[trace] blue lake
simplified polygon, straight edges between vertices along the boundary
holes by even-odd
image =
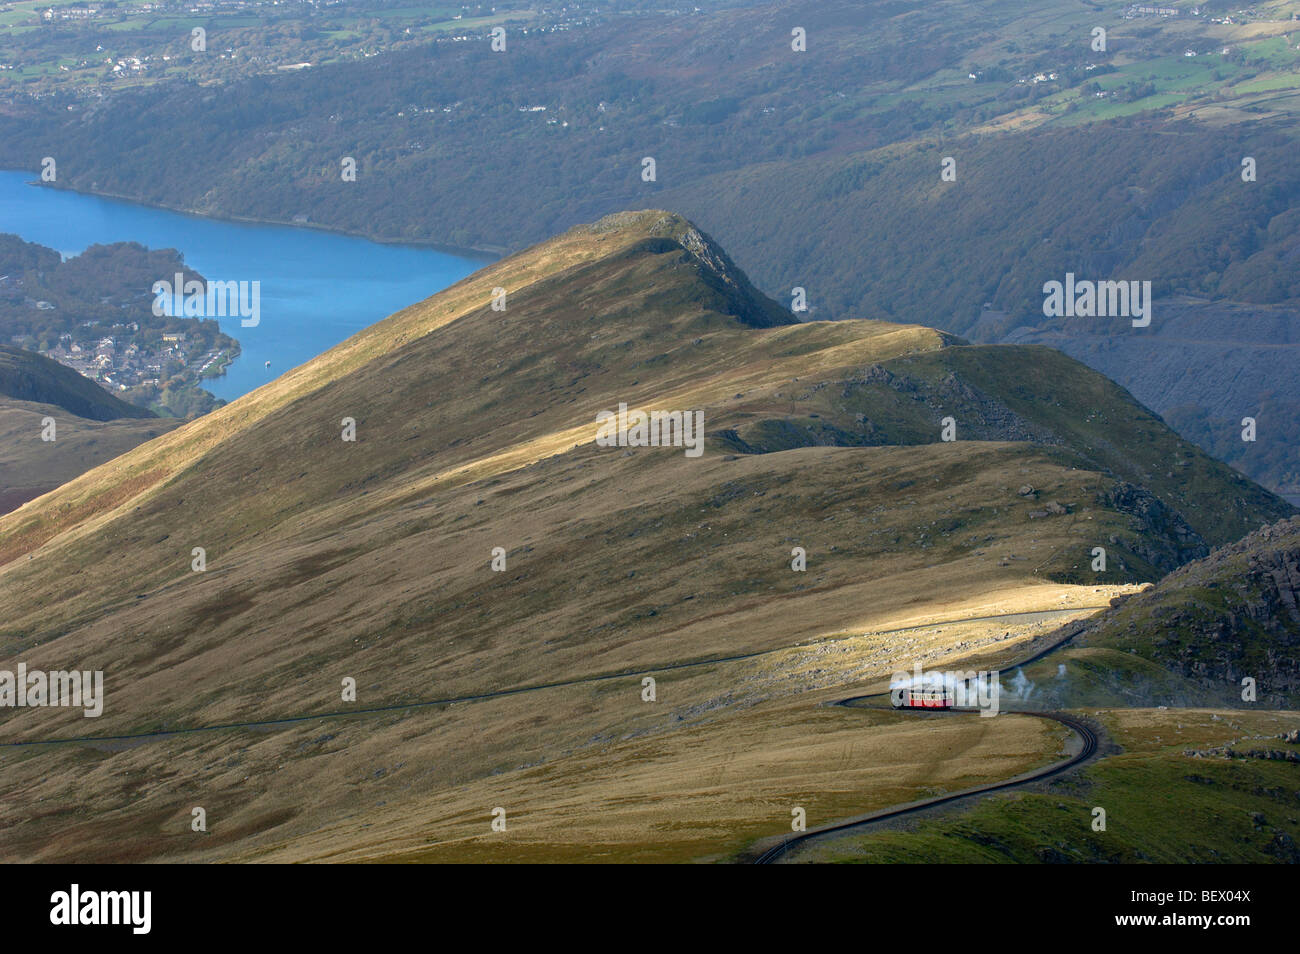
[[[458,256],[427,248],[384,244],[305,228],[225,222],[115,200],[28,185],[39,176],[32,172],[0,171],[0,233],[11,233],[71,256],[92,245],[132,240],[150,248],[176,248],[187,264],[209,280],[260,282],[260,321],[256,327],[242,327],[239,316],[218,319],[223,331],[240,342],[242,353],[224,377],[206,380],[205,387],[217,396],[231,401],[316,356],[365,327],[452,284],[483,266],[490,259]]]

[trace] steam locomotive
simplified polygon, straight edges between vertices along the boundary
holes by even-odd
[[[892,708],[952,709],[955,705],[955,693],[952,687],[939,684],[903,686],[892,688],[890,694]]]

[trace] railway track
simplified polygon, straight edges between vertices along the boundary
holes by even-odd
[[[1023,710],[1007,710],[1055,721],[1073,730],[1082,740],[1081,751],[1069,759],[1010,779],[888,809],[846,821],[816,828],[791,837],[767,849],[753,860],[754,864],[771,864],[794,847],[825,835],[902,817],[973,796],[1019,787],[1067,772],[1093,756],[1098,749],[1098,739],[1094,731],[1080,719],[1060,713]],[[1086,628],[1085,621],[1080,621],[1055,640],[1011,664],[1007,668],[1021,668],[1040,659],[1062,647]],[[867,700],[888,698],[888,692],[850,697],[836,702],[837,707],[887,708],[883,706],[858,706]],[[969,710],[945,710],[950,713],[974,712]]]
[[[82,735],[55,737],[46,739],[0,740],[0,749],[95,743],[137,742],[227,730],[276,728],[315,720],[330,720],[389,714],[410,710],[431,709],[455,704],[479,702],[527,693],[588,685],[609,681],[743,661],[789,651],[798,645],[664,664],[648,668],[622,670],[558,681],[529,684],[456,696],[418,699],[405,702],[301,714],[290,714],[260,719],[158,729],[108,735]],[[966,618],[929,625],[941,625],[1046,616],[1075,612],[1079,609],[1099,609],[1101,606],[1085,606],[1061,610],[1035,611]],[[1077,628],[1060,639],[1016,664],[1027,664],[1054,650],[1077,634]],[[871,635],[884,635],[919,628],[909,626],[896,629],[875,631]]]
[[[135,742],[227,730],[280,727],[308,721],[367,716],[480,701],[533,692],[584,685],[648,674],[729,663],[781,652],[790,646],[593,675],[560,681],[536,683],[495,690],[338,711],[331,711],[195,726],[167,728],[109,735],[92,735],[22,740],[0,740],[0,749],[115,742]],[[1090,758],[1097,751],[1098,739],[1092,729],[1079,719],[1059,713],[1009,710],[1054,721],[1070,728],[1083,740],[1080,751],[1069,759],[999,782],[891,808],[799,833],[765,850],[752,863],[766,864],[775,862],[796,847],[823,836],[902,817],[970,797],[1022,786],[1065,773]],[[1056,650],[1076,636],[1085,627],[1081,624],[1069,628],[1058,638],[1011,665],[1024,666]],[[1010,613],[948,621],[970,622],[1039,617],[1077,611],[1078,607],[1067,610]],[[852,708],[887,708],[862,704],[869,700],[889,697],[887,692],[854,696],[837,701],[834,705]],[[910,630],[919,627],[909,626],[894,630],[879,631],[876,635]],[[957,715],[978,710],[949,710],[945,715]]]
[[[1062,713],[1013,710],[1020,714],[1043,718],[1065,725],[1083,739],[1080,751],[1070,758],[1010,779],[879,811],[862,817],[813,829],[794,835],[767,849],[754,859],[754,864],[772,864],[793,849],[825,835],[869,826],[880,822],[899,818],[974,796],[1010,789],[1040,781],[1068,772],[1094,755],[1098,747],[1097,734],[1082,720]],[[841,707],[882,708],[878,707],[855,706],[854,703],[880,696],[856,696],[837,702]],[[950,710],[956,713],[978,711],[974,710]]]

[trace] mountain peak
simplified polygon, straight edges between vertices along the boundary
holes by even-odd
[[[991,605],[1057,607],[1057,585],[1082,582],[1079,599],[1157,576],[1291,509],[1186,444],[1112,382],[1048,348],[958,345],[928,327],[862,320],[801,322],[758,292],[710,238],[682,217],[653,209],[610,217],[509,257],[394,315],[259,389],[124,454],[0,518],[0,612],[6,657],[47,672],[79,659],[131,690],[111,695],[95,736],[274,722],[257,762],[240,771],[271,780],[263,797],[220,766],[252,756],[243,732],[204,733],[196,778],[238,834],[206,845],[158,835],[159,818],[186,819],[194,789],[162,787],[153,804],[87,827],[71,848],[52,833],[64,816],[22,827],[14,850],[41,861],[89,849],[150,860],[260,852],[272,858],[429,850],[426,833],[404,834],[409,817],[441,817],[438,799],[459,783],[495,786],[505,738],[536,714],[537,704],[510,687],[590,684],[684,660],[751,659],[918,620],[918,597],[987,614]],[[559,765],[636,705],[636,681],[623,692],[571,697],[574,706],[526,732],[567,733],[554,747]],[[83,746],[54,747],[47,758],[6,762],[8,788],[73,802],[86,778]],[[367,771],[402,831],[350,827],[358,774],[370,764],[411,766],[394,781]],[[81,711],[57,707],[6,725],[6,742],[46,741],[86,734]],[[492,724],[486,743],[459,708],[405,705],[453,697],[521,707]],[[895,650],[866,638],[846,674],[887,679]],[[734,686],[734,671],[671,704],[711,712]],[[367,746],[363,761],[320,770],[334,731]],[[394,720],[384,728],[334,700],[353,679],[363,708]],[[111,764],[145,785],[163,763],[138,761]],[[964,660],[980,644],[1005,653],[998,622],[985,643],[947,643]],[[523,765],[537,751],[529,735],[508,757]],[[443,767],[461,738],[466,754],[450,776]],[[1109,568],[1087,569],[1095,547],[1105,547]],[[176,732],[152,751],[199,737]],[[323,735],[315,719],[340,720]]]
[[[792,314],[754,287],[745,274],[729,257],[717,242],[683,216],[667,210],[648,209],[613,213],[594,222],[571,229],[568,236],[622,234],[635,241],[631,250],[665,252],[678,245],[699,269],[701,278],[725,299],[725,310],[745,324],[755,327],[773,327],[799,323]],[[638,234],[645,236],[637,242]]]

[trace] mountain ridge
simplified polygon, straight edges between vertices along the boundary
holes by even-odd
[[[1048,349],[966,345],[928,327],[866,320],[798,322],[749,297],[747,281],[679,216],[648,209],[529,248],[389,317],[260,389],[125,454],[0,520],[0,657],[34,667],[103,668],[109,697],[91,735],[185,731],[117,752],[85,744],[6,751],[0,806],[21,789],[61,807],[78,791],[101,807],[78,831],[77,848],[150,859],[398,854],[473,835],[473,811],[438,806],[584,757],[634,731],[675,752],[744,711],[763,727],[755,758],[765,764],[824,718],[779,707],[779,661],[897,619],[1002,599],[1100,599],[1292,508],[1185,443],[1111,381]],[[618,406],[704,414],[705,454],[693,459],[676,446],[599,447],[597,415]],[[930,644],[884,638],[857,664],[860,679],[939,660],[965,645],[954,632]],[[77,711],[46,709],[4,718],[4,742],[74,737],[89,731]],[[199,792],[221,810],[222,837],[198,844],[169,833]],[[571,685],[541,706],[520,694],[475,714],[429,700],[478,697],[540,683]],[[649,707],[611,674],[663,668],[664,707]],[[74,850],[43,822],[12,831],[42,859]],[[340,711],[339,687],[351,679],[370,714],[324,731],[315,720]],[[196,732],[199,727],[281,718],[299,720],[249,741],[240,731]],[[377,798],[396,806],[380,831],[353,826],[357,806]],[[750,675],[703,664],[679,673],[678,664],[725,658],[757,660]],[[737,454],[731,435],[788,437],[785,444]],[[1108,571],[1087,575],[1093,547],[1112,550]],[[176,784],[156,784],[159,758],[182,773]],[[942,439],[945,417],[955,417],[958,440]],[[0,828],[18,816],[0,807]]]

